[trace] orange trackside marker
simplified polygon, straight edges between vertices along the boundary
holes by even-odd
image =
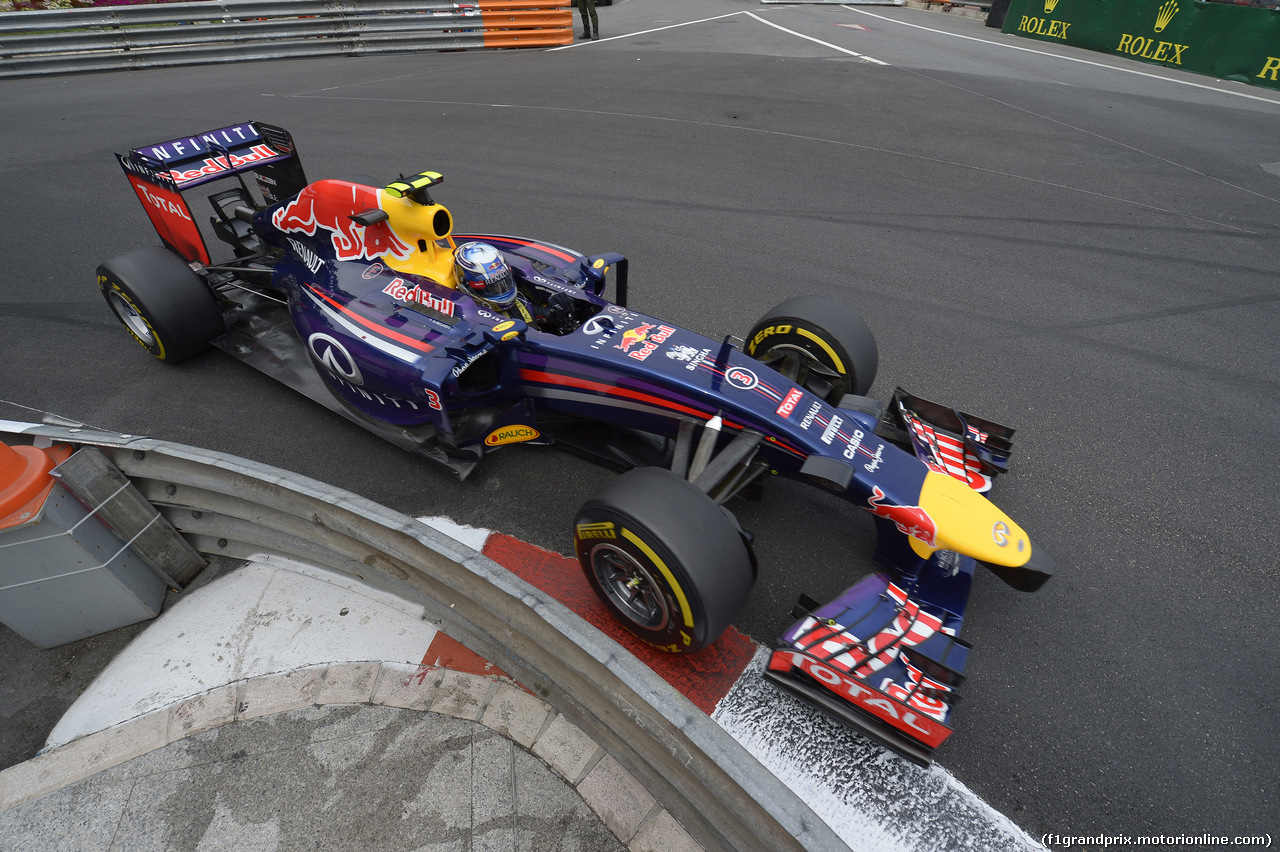
[[[573,13],[569,10],[554,11],[550,10],[504,10],[487,12],[482,15],[482,21],[486,28],[505,28],[514,29],[571,27],[573,22]]]
[[[573,43],[573,11],[569,0],[479,0],[484,47],[491,48],[563,46]]]
[[[502,31],[494,33],[485,32],[484,37],[484,48],[549,47],[571,44],[573,40],[572,31],[567,29],[562,32],[550,33],[546,31]]]
[[[0,442],[0,531],[24,523],[37,513],[52,490],[55,481],[48,471],[70,457],[72,448],[68,445],[57,445],[46,450],[26,445],[10,446]]]
[[[573,9],[577,4],[572,0],[478,0],[477,4],[483,12],[493,11],[498,12],[513,10],[523,10],[534,9],[543,10],[559,8],[566,9]]]

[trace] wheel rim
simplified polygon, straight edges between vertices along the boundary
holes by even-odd
[[[155,339],[150,327],[137,310],[119,293],[113,290],[108,294],[111,307],[128,329],[146,345],[151,346],[155,344]]]
[[[770,367],[794,382],[830,400],[838,401],[844,394],[849,393],[852,383],[849,377],[837,372],[804,348],[786,343],[781,343],[756,357],[759,362]],[[824,392],[810,385],[819,381],[830,389]]]
[[[664,630],[670,619],[670,609],[661,588],[647,569],[630,554],[615,545],[600,542],[590,552],[589,561],[598,583],[615,607],[630,621],[645,630],[658,631]]]

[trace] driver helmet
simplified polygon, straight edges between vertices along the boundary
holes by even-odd
[[[513,276],[501,253],[491,245],[483,242],[468,242],[457,247],[454,256],[456,275],[460,287],[481,302],[504,312],[515,302],[517,290]]]

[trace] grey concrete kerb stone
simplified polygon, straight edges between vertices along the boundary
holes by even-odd
[[[633,852],[702,852],[702,848],[632,775],[585,734],[546,703],[505,679],[398,663],[354,662],[319,665],[235,682],[161,708],[41,754],[0,772],[0,811],[8,810],[189,736],[236,721],[254,719],[318,705],[365,704],[434,713],[480,723],[529,751],[570,784],[617,838]]]

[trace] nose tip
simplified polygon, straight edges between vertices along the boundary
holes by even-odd
[[[1031,556],[1023,565],[1015,567],[1005,566],[984,562],[985,566],[1012,588],[1026,592],[1035,592],[1055,574],[1055,562],[1048,553],[1031,543]]]

